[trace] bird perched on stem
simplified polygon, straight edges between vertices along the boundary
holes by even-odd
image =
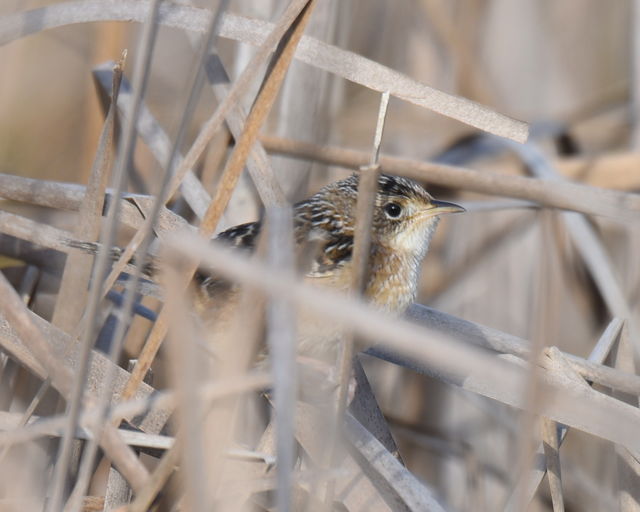
[[[463,208],[455,204],[434,199],[423,187],[410,179],[382,174],[378,178],[371,229],[370,248],[364,280],[363,299],[386,313],[400,314],[415,300],[420,267],[441,215],[449,213],[464,212]],[[313,246],[311,261],[305,272],[305,279],[311,284],[346,292],[353,286],[353,251],[359,176],[354,174],[349,177],[326,186],[313,196],[294,205],[294,238],[298,247]],[[235,285],[219,277],[196,273],[196,307],[204,320],[217,330],[225,329],[230,315],[228,311],[237,305],[238,294]],[[335,347],[341,336],[340,328],[300,311],[298,350],[301,354],[324,358],[333,357]],[[262,227],[261,220],[236,226],[218,234],[215,240],[236,248],[251,251],[255,249]],[[98,245],[69,240],[69,245],[93,253],[97,252]],[[154,275],[159,265],[152,260],[145,263],[145,273]],[[117,250],[111,255],[116,259],[120,256]]]
[[[420,267],[441,215],[449,213],[463,212],[464,208],[452,203],[436,200],[420,185],[410,179],[382,174],[378,178],[371,229],[370,251],[364,278],[363,296],[366,301],[385,312],[395,314],[401,313],[415,300]],[[313,244],[315,248],[305,274],[306,281],[314,285],[347,292],[352,288],[354,270],[352,258],[353,254],[356,204],[358,195],[359,176],[354,174],[347,178],[330,184],[311,197],[294,205],[294,237],[297,245]],[[324,358],[328,354],[333,357],[332,349],[340,337],[340,330],[321,319],[311,319],[302,312],[299,328],[299,353]],[[229,284],[215,277],[208,277],[200,282],[200,310],[209,312],[229,303]],[[246,250],[254,250],[262,225],[260,221],[233,227],[219,234],[215,240]]]

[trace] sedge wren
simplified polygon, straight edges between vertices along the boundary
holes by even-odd
[[[436,200],[421,186],[410,179],[382,174],[378,179],[371,230],[370,250],[366,272],[363,295],[365,300],[380,310],[394,314],[401,313],[415,300],[420,267],[441,214],[463,212],[464,208],[453,203]],[[299,248],[311,243],[316,249],[305,278],[311,284],[348,293],[352,285],[354,269],[352,259],[359,175],[354,175],[326,186],[313,196],[294,205],[294,239]],[[196,308],[213,335],[225,331],[239,297],[237,287],[219,277],[196,273]],[[335,326],[304,311],[298,311],[298,351],[304,355],[324,359],[331,357],[343,333]],[[236,226],[218,234],[216,240],[236,248],[251,251],[255,248],[263,224],[258,221]],[[96,254],[99,245],[70,240],[66,242],[72,247]],[[157,262],[151,260],[144,265],[146,275],[154,275],[158,268]],[[112,252],[112,257],[118,259],[122,251],[116,248]]]
[[[421,186],[410,179],[382,174],[379,177],[372,222],[370,250],[363,292],[364,299],[375,307],[392,314],[402,313],[415,299],[421,261],[425,256],[440,216],[447,213],[463,212],[464,208],[453,203],[436,200]],[[347,292],[351,289],[354,269],[352,262],[356,206],[359,176],[355,174],[326,186],[313,196],[294,205],[294,238],[298,247],[313,242],[316,246],[305,280],[314,285]],[[302,354],[324,359],[332,354],[342,333],[329,323],[301,310],[298,325],[298,351]],[[221,309],[226,309],[232,300],[232,286],[216,277],[208,277],[200,281],[198,307],[207,318],[219,319],[227,315]],[[215,239],[239,249],[253,250],[261,230],[261,221],[235,226],[219,234]]]

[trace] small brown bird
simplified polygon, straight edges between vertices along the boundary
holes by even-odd
[[[381,174],[379,178],[372,223],[370,252],[363,293],[365,300],[381,310],[395,314],[401,313],[415,300],[420,267],[441,214],[463,212],[464,208],[452,203],[436,200],[420,185],[409,179]],[[296,244],[301,247],[312,243],[316,249],[305,279],[311,284],[345,292],[350,290],[353,280],[352,256],[354,240],[355,216],[359,177],[355,174],[343,180],[330,184],[311,197],[294,205],[294,233]],[[197,273],[195,280],[198,284],[196,306],[201,316],[212,331],[225,331],[238,298],[237,287],[222,278]],[[300,311],[298,325],[299,353],[327,360],[333,358],[337,344],[343,333],[335,326],[304,311]],[[254,251],[263,224],[258,221],[233,227],[219,234],[216,240],[242,250]],[[97,252],[97,245],[69,240],[69,245],[93,253]],[[152,259],[145,267],[146,274],[154,274],[158,267]],[[112,256],[117,259],[120,253],[115,249]]]
[[[372,223],[370,252],[364,287],[364,298],[376,307],[389,313],[401,313],[415,300],[420,267],[441,214],[463,212],[464,208],[452,203],[436,200],[420,185],[409,179],[381,174],[379,178]],[[305,279],[311,284],[345,292],[350,290],[353,280],[352,256],[354,240],[355,216],[359,176],[355,174],[348,178],[333,183],[323,188],[316,194],[294,206],[294,237],[299,247],[311,242],[318,245]],[[336,345],[342,334],[335,326],[302,310],[298,324],[299,352],[312,357],[331,359]],[[232,286],[216,277],[208,277],[200,282],[200,310],[215,319],[227,315],[219,309],[226,309],[231,300]],[[261,230],[261,221],[235,226],[219,234],[215,239],[237,248],[253,250]],[[210,314],[218,310],[220,315]]]

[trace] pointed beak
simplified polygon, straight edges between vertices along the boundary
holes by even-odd
[[[465,208],[454,203],[443,201],[433,199],[431,202],[432,207],[428,209],[429,213],[433,215],[438,215],[450,213],[457,213],[466,212]]]

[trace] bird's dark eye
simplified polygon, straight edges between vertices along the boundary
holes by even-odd
[[[401,215],[402,211],[402,207],[396,203],[390,202],[392,203],[388,203],[384,206],[384,210],[387,216],[391,218],[397,218]]]

